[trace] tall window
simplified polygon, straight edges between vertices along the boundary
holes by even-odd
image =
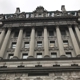
[[[42,41],[38,41],[37,43],[37,47],[42,47]]]
[[[27,59],[28,57],[28,53],[23,53],[22,55],[22,59]]]
[[[63,42],[63,46],[66,47],[68,47],[68,40],[64,40]]]
[[[38,31],[37,34],[37,36],[42,36],[42,31]]]
[[[54,35],[53,31],[49,31],[49,36],[54,36]]]
[[[52,52],[51,54],[51,58],[56,58],[57,57],[57,53],[56,52]]]
[[[55,47],[55,41],[50,41],[50,47]]]
[[[30,37],[30,31],[27,31],[26,33],[26,37]]]
[[[16,42],[12,42],[12,44],[11,48],[14,48],[15,50],[16,46]]]
[[[24,45],[25,48],[29,48],[29,42],[25,42]]]
[[[12,59],[13,58],[13,54],[9,54],[8,57],[8,59]]]
[[[66,56],[68,57],[72,57],[72,56],[71,52],[66,52]]]
[[[65,30],[61,30],[61,35],[66,35],[66,31]]]
[[[14,33],[14,37],[18,37],[19,32],[18,31]]]
[[[42,53],[37,53],[37,58],[42,58]]]

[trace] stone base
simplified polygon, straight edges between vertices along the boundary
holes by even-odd
[[[28,58],[35,58],[33,56],[29,56]]]
[[[80,55],[75,56],[78,57],[80,57]]]
[[[15,56],[11,59],[17,59],[19,58]]]
[[[60,58],[67,58],[67,56],[63,55],[61,55]]]
[[[50,58],[50,56],[49,55],[45,55],[44,58]]]

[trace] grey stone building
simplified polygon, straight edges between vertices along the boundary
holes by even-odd
[[[80,80],[80,11],[66,11],[65,7],[63,4],[61,7],[61,11],[49,11],[45,10],[42,6],[37,7],[35,11],[31,12],[20,12],[20,10],[21,9],[17,8],[15,13],[13,14],[0,14],[0,80]]]

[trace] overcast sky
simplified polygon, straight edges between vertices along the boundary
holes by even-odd
[[[21,12],[31,12],[35,10],[37,6],[43,6],[46,10],[50,11],[61,10],[61,5],[65,5],[66,9],[66,10],[70,11],[68,10],[79,10],[80,8],[80,0],[0,0],[0,14],[4,13],[3,14],[11,13],[15,13],[16,7],[20,7]]]

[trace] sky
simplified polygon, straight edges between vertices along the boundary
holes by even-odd
[[[23,12],[31,12],[35,10],[37,6],[42,6],[48,11],[52,11],[61,10],[61,5],[65,5],[65,7],[67,11],[74,10],[80,10],[80,0],[0,0],[0,14],[8,14],[15,13],[16,8],[19,7],[22,13]]]

